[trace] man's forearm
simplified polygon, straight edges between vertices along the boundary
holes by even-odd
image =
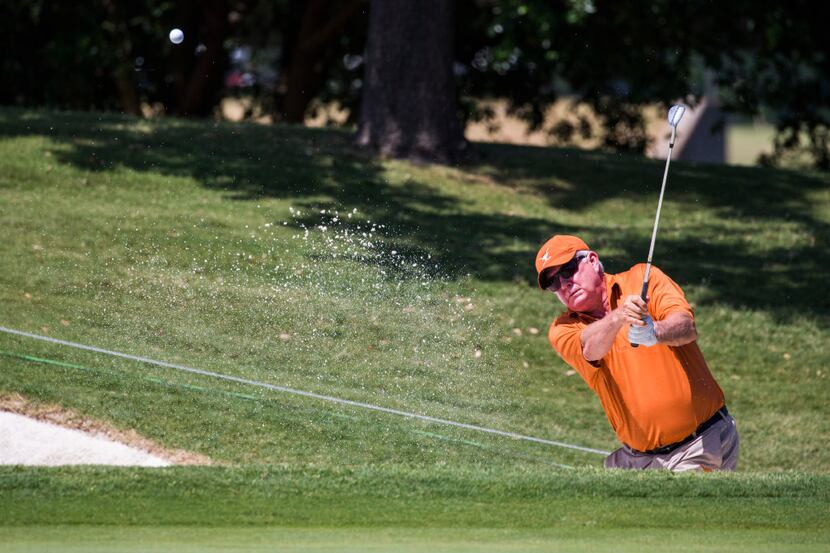
[[[676,312],[670,314],[664,319],[659,321],[655,321],[655,332],[658,342],[670,346],[681,346],[689,343],[697,339],[696,329],[692,317],[685,313]]]
[[[601,319],[585,327],[581,332],[580,339],[585,359],[589,361],[597,361],[606,355],[611,348],[613,344],[617,334],[624,324],[624,320],[619,310],[614,310]]]
[[[584,359],[591,361],[597,361],[606,355],[611,348],[618,333],[625,323],[624,317],[618,310],[614,310],[605,317],[585,327],[580,336]],[[663,320],[653,322],[658,343],[670,346],[681,346],[698,339],[693,319],[687,313],[672,313]]]

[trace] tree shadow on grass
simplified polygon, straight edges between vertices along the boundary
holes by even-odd
[[[708,211],[698,232],[684,231],[682,238],[666,233],[665,209],[657,242],[655,263],[665,268],[681,284],[691,283],[707,287],[704,302],[767,310],[783,320],[801,314],[816,316],[826,325],[830,316],[830,294],[826,293],[825,272],[830,263],[830,224],[818,217],[814,199],[815,193],[830,189],[830,176],[782,170],[674,162],[671,167],[665,201],[681,208],[687,229],[698,211]],[[551,207],[586,214],[586,223],[581,233],[596,237],[600,256],[603,248],[624,252],[611,260],[609,270],[624,270],[633,263],[645,260],[651,237],[651,224],[647,233],[605,227],[602,221],[590,220],[590,211],[602,202],[619,199],[656,208],[664,166],[664,162],[602,152],[503,145],[479,145],[480,159],[466,169],[490,175],[496,182],[515,187],[544,199]],[[759,237],[737,235],[731,222],[747,222],[755,229],[791,227],[798,229],[799,236],[791,247],[758,247]]]
[[[318,210],[332,208],[343,211],[356,208],[370,221],[385,225],[392,233],[389,245],[412,256],[431,254],[450,278],[470,273],[484,279],[510,279],[519,273],[528,279],[536,241],[552,232],[577,232],[548,220],[513,217],[501,213],[489,214],[463,213],[464,199],[446,193],[435,186],[412,178],[392,186],[386,179],[381,162],[352,145],[351,133],[291,126],[235,125],[171,119],[150,122],[114,115],[57,112],[0,110],[1,136],[45,135],[59,147],[53,147],[52,159],[81,170],[105,172],[121,167],[140,172],[192,178],[208,189],[223,191],[228,200],[251,201],[266,197],[287,199],[306,214],[293,224],[315,225],[321,222]],[[505,243],[520,243],[525,249],[524,256],[500,250]]]
[[[511,215],[508,208],[488,214],[464,210],[465,199],[413,178],[395,186],[386,181],[383,164],[352,145],[350,133],[301,127],[221,124],[170,119],[153,123],[120,116],[4,109],[0,112],[1,136],[45,135],[60,146],[53,150],[54,159],[84,171],[108,171],[118,166],[141,172],[193,178],[207,189],[220,190],[232,201],[253,201],[264,197],[290,199],[293,206],[320,209],[358,210],[374,222],[393,229],[390,245],[412,256],[430,254],[450,278],[468,274],[485,281],[510,281],[519,277],[535,288],[533,257],[540,243],[554,233],[580,234],[602,254],[604,248],[623,253],[609,262],[609,271],[622,270],[645,256],[651,234],[621,229],[611,221],[588,220],[590,209],[600,202],[617,199],[656,205],[663,163],[598,152],[502,145],[475,145],[476,157],[461,169],[489,176],[493,184],[534,194],[556,209],[587,215],[584,224],[566,225],[556,219]],[[659,263],[680,283],[706,285],[705,302],[767,310],[783,320],[804,312],[827,321],[829,308],[823,274],[828,264],[828,225],[813,215],[810,193],[828,186],[827,180],[793,172],[685,164],[674,164],[666,198],[691,210],[698,205],[715,210],[724,219],[754,219],[764,224],[797,223],[807,230],[813,242],[759,251],[737,241],[701,241],[699,236],[659,235]],[[294,223],[315,224],[321,221],[309,214]],[[710,221],[707,232],[717,234]]]

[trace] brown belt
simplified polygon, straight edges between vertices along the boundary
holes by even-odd
[[[626,445],[627,448],[634,453],[652,455],[669,453],[693,440],[723,418],[729,415],[727,408],[723,405],[714,415],[698,426],[696,430],[692,433],[678,442],[650,450],[646,451],[637,450]]]

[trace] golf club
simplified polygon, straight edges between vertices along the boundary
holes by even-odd
[[[646,301],[647,295],[649,277],[656,238],[669,168],[673,148],[676,136],[676,128],[682,117],[686,108],[682,105],[678,104],[673,106],[669,109],[668,116],[668,121],[671,127],[671,136],[669,144],[669,148],[664,171],[662,183],[648,255],[647,262],[641,293],[642,300]],[[638,344],[631,343],[632,347],[638,347]]]

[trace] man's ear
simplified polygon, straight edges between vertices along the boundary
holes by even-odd
[[[597,274],[603,274],[604,270],[600,264],[598,255],[595,251],[590,251],[588,255],[588,259],[594,268]]]

